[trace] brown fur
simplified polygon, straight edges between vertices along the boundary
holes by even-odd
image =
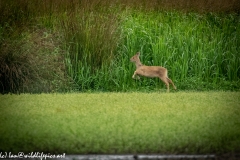
[[[173,85],[174,89],[176,89],[176,87],[170,78],[168,78],[167,71],[167,69],[163,67],[159,66],[146,66],[141,63],[139,58],[140,54],[140,52],[138,52],[129,60],[134,63],[135,63],[136,67],[136,69],[132,77],[133,79],[134,77],[139,75],[147,77],[152,77],[150,78],[156,77],[160,78],[166,85],[167,89],[167,92],[169,92],[169,83]],[[139,80],[139,77],[138,78]]]

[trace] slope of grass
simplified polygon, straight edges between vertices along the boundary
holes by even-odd
[[[208,0],[193,1],[175,0],[171,1],[147,0],[140,1],[136,0],[129,1],[123,0],[116,1],[104,0],[94,0],[90,2],[86,0],[61,1],[57,0],[27,1],[29,0],[1,0],[0,5],[0,58],[0,93],[18,93],[64,92],[72,90],[83,91],[91,90],[100,91],[127,91],[132,90],[136,91],[147,87],[151,90],[163,84],[157,79],[151,79],[135,82],[131,78],[135,66],[129,62],[129,58],[138,51],[142,52],[141,59],[144,65],[160,65],[166,67],[169,71],[169,75],[176,84],[179,89],[192,90],[240,90],[240,58],[239,54],[240,46],[240,20],[238,11],[240,3],[236,0],[225,1]]]
[[[0,95],[0,128],[0,151],[13,152],[17,152],[21,151],[26,152],[39,151],[54,153],[81,154],[106,153],[108,154],[113,153],[117,154],[124,153],[215,153],[236,152],[240,151],[240,92],[194,92],[160,93],[134,93],[96,93],[46,94],[32,95],[28,94],[14,95]]]

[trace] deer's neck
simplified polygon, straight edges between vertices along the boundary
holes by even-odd
[[[136,67],[137,68],[138,68],[144,65],[139,61],[138,61],[135,63]]]

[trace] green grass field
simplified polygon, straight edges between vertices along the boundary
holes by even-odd
[[[38,151],[54,153],[79,154],[107,154],[138,153],[147,153],[176,154],[180,153],[195,154],[240,152],[240,92],[187,92],[163,93],[159,92],[147,93],[134,92],[132,93],[79,93],[57,94],[42,94],[0,95],[0,152],[29,152]]]

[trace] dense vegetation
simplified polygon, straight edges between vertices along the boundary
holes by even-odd
[[[161,80],[142,78],[139,82],[131,79],[135,66],[129,62],[130,57],[138,51],[142,53],[140,58],[145,65],[160,65],[169,69],[169,76],[180,90],[208,90],[212,89],[221,90],[240,90],[240,19],[239,12],[240,4],[238,0],[222,1],[186,1],[182,0],[178,1],[157,0],[127,1],[94,0],[90,1],[84,0],[61,1],[57,0],[30,1],[26,0],[1,0],[0,6],[0,93],[15,92],[55,92],[95,90],[103,91],[153,90],[157,90],[164,87]]]

